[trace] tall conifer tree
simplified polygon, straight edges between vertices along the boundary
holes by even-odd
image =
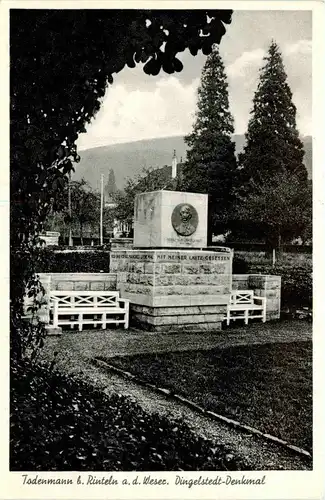
[[[109,174],[108,181],[106,185],[106,191],[107,195],[111,196],[115,194],[117,190],[115,178],[115,173],[113,169],[110,169]]]
[[[197,110],[192,132],[184,139],[189,147],[186,160],[183,170],[183,189],[190,191],[209,194],[209,234],[223,232],[227,226],[228,213],[231,203],[231,194],[236,167],[235,144],[231,139],[234,132],[233,118],[229,109],[228,86],[224,65],[217,46],[215,46],[213,51],[207,58],[202,73],[198,94]]]
[[[279,48],[276,43],[272,41],[260,72],[260,77],[257,89],[254,96],[253,105],[246,135],[246,144],[243,151],[239,156],[239,167],[238,184],[236,188],[237,198],[237,209],[234,213],[241,228],[246,227],[264,238],[265,242],[272,248],[280,247],[282,241],[299,235],[307,221],[306,213],[311,214],[310,197],[310,188],[307,177],[307,171],[303,163],[304,152],[302,143],[296,125],[296,108],[292,100],[292,93],[287,82],[287,77]],[[272,207],[266,206],[272,198]]]
[[[260,80],[253,101],[253,106],[246,136],[246,143],[243,153],[239,155],[239,162],[241,169],[241,182],[246,183],[252,178],[256,184],[260,181],[269,181],[274,175],[283,173],[294,174],[304,183],[307,179],[307,172],[303,162],[304,150],[296,125],[296,108],[292,100],[292,93],[287,82],[287,77],[284,67],[281,54],[276,43],[273,40],[264,59],[265,63],[260,72]]]

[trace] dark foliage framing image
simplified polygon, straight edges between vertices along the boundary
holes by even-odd
[[[213,471],[312,470],[312,203],[311,154],[308,110],[311,84],[311,12],[206,10],[10,9],[10,471]],[[135,203],[141,193],[162,192],[207,195],[206,244],[195,248],[195,236],[201,229],[201,212],[187,201],[174,204],[191,208],[176,236],[186,242],[166,250],[197,253],[195,263],[161,263],[137,264],[127,255],[121,268],[116,267],[116,249],[135,251],[133,241]],[[158,293],[158,286],[174,298],[155,307],[130,299],[130,329],[109,325],[98,330],[95,316],[94,327],[79,332],[69,327],[50,332],[55,302],[48,301],[52,291],[70,294],[122,293],[127,285],[135,294]],[[245,288],[253,291],[256,311],[265,306],[265,318],[224,324],[231,297]],[[58,243],[47,247],[43,236],[61,233]],[[105,174],[108,178],[107,186],[97,189]],[[183,155],[180,161],[176,158],[175,143]],[[157,252],[156,246],[143,245],[148,251]],[[211,296],[228,296],[218,303]],[[117,237],[115,227],[125,228]],[[98,135],[102,143],[91,142]]]

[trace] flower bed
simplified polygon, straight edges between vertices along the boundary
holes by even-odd
[[[109,397],[85,383],[70,376],[66,376],[39,365],[34,366],[25,362],[12,365],[11,376],[11,420],[10,469],[14,471],[21,470],[70,471],[74,470],[123,471],[222,470],[247,470],[247,465],[233,455],[229,456],[224,445],[217,444],[197,436],[182,421],[170,421],[157,415],[149,415],[127,398],[117,395]]]

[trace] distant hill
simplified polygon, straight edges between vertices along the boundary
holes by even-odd
[[[100,183],[100,176],[104,173],[104,183],[106,184],[111,167],[115,173],[116,184],[118,188],[123,188],[125,182],[128,177],[134,177],[142,172],[144,167],[148,168],[152,167],[156,168],[171,164],[174,149],[180,162],[181,157],[185,160],[187,147],[182,136],[173,136],[175,137],[160,138],[144,140],[134,142],[97,147],[80,151],[81,160],[80,163],[75,165],[76,171],[72,179],[79,180],[83,177],[88,181],[93,188],[99,189]],[[312,139],[309,135],[303,138],[305,153],[305,163],[308,173],[310,179],[312,176]],[[241,151],[245,143],[245,139],[244,135],[235,135],[236,149],[237,153]]]

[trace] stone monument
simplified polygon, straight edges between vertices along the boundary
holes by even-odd
[[[232,283],[232,251],[227,248],[222,248],[218,251],[207,250],[207,195],[201,194],[170,191],[156,191],[138,195],[135,200],[134,221],[134,249],[113,249],[111,255],[110,272],[117,273],[118,285],[122,297],[130,299],[131,321],[142,328],[153,331],[204,331],[221,329],[221,323],[225,314]]]
[[[206,248],[207,244],[207,195],[201,194],[189,193],[170,191],[156,191],[154,192],[142,193],[136,196],[135,202],[134,219],[134,247],[139,248]]]

